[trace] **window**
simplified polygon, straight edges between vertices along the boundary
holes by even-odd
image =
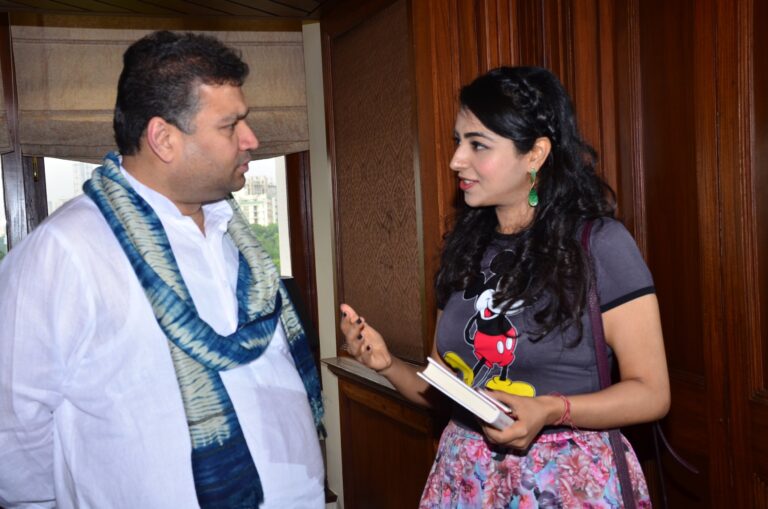
[[[255,234],[280,270],[281,276],[292,276],[289,241],[285,166],[285,157],[252,161],[246,174],[246,184],[243,189],[234,193],[235,198],[253,229]],[[82,193],[82,185],[90,176],[96,164],[50,158],[45,158],[45,167],[48,214],[52,213],[68,200]]]
[[[47,157],[44,160],[48,214],[51,214],[68,200],[82,193],[82,186],[85,181],[89,179],[94,168],[99,165],[84,162],[65,160]]]
[[[246,183],[243,188],[233,194],[245,217],[252,226],[254,233],[277,266],[282,276],[292,276],[288,224],[285,160],[284,156],[275,158],[253,161],[249,163],[249,170],[246,174]]]

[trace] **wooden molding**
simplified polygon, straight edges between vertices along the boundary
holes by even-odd
[[[24,185],[22,156],[19,144],[18,129],[19,122],[18,115],[18,97],[16,83],[10,20],[9,13],[0,13],[0,72],[2,72],[4,99],[7,115],[11,152],[2,155],[2,173],[4,200],[6,211],[9,250],[26,236],[28,220],[26,206],[27,198]]]
[[[309,154],[307,151],[285,155],[290,244],[293,276],[300,287],[315,329],[318,330],[314,245],[312,214],[311,177]]]
[[[99,15],[95,14],[48,14],[13,11],[10,15],[12,25],[76,28],[126,29],[141,30],[179,30],[232,31],[302,31],[302,20],[289,18],[275,18],[240,16],[157,16],[122,14]]]

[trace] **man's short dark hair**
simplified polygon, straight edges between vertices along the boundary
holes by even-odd
[[[199,109],[198,98],[198,88],[200,84],[241,86],[249,72],[248,65],[242,61],[240,54],[214,37],[200,34],[159,31],[148,35],[134,43],[125,51],[123,58],[124,65],[119,81],[113,122],[115,137],[120,153],[124,155],[134,155],[139,149],[140,139],[151,118],[160,117],[187,133],[193,132],[192,119]]]

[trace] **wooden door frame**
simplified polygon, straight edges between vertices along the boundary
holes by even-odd
[[[312,212],[310,159],[308,151],[285,155],[288,216],[291,263],[292,274],[301,293],[305,310],[311,323],[306,325],[314,328],[309,334],[316,334],[319,329],[317,301],[317,293]],[[311,345],[315,358],[319,363],[319,342]]]

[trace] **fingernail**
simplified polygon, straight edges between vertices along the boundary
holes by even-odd
[[[358,324],[362,323],[362,319],[360,316],[356,321],[357,325]]]
[[[362,334],[359,334],[357,337],[358,340],[362,340],[363,337]]]

